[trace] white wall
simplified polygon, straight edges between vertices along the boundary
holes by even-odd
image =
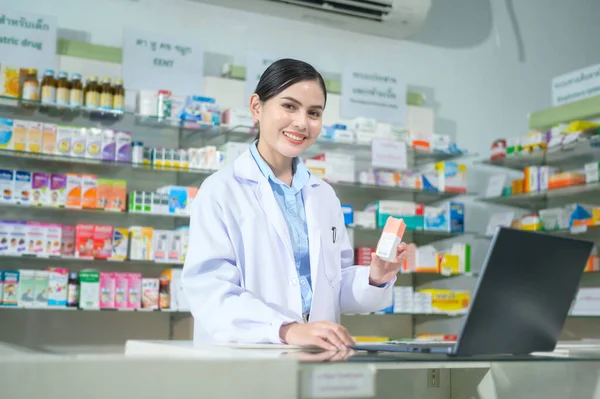
[[[438,131],[454,135],[460,144],[485,155],[492,139],[527,132],[526,116],[528,112],[551,106],[550,81],[552,77],[570,70],[600,62],[597,41],[600,31],[596,18],[600,13],[600,2],[596,0],[531,0],[515,2],[515,13],[520,35],[513,28],[509,11],[512,0],[455,1],[457,9],[450,9],[444,0],[434,1],[434,6],[444,10],[443,16],[433,12],[431,24],[426,31],[429,40],[399,41],[371,37],[302,23],[219,8],[182,0],[52,0],[0,0],[0,5],[58,16],[59,28],[68,29],[71,35],[88,39],[95,44],[121,46],[122,28],[127,26],[195,38],[202,41],[209,52],[233,55],[236,63],[243,64],[246,50],[258,50],[305,59],[326,72],[340,72],[346,63],[358,63],[374,67],[387,64],[403,73],[410,84],[429,93],[430,104],[436,108],[438,115]],[[471,43],[471,47],[426,45],[421,42],[445,43],[440,36],[465,37],[481,35],[483,25],[489,26],[488,19],[491,24],[489,35]],[[521,55],[518,45],[521,38],[523,46]]]

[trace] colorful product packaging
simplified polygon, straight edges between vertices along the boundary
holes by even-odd
[[[61,228],[61,238],[60,255],[64,257],[71,257],[75,256],[75,252],[76,228],[72,226],[67,226],[63,225]]]
[[[376,254],[381,259],[389,262],[393,262],[396,256],[398,245],[401,243],[403,235],[406,229],[406,225],[402,219],[392,217],[388,217],[379,241],[377,245]],[[334,231],[334,243],[335,241],[335,229]]]
[[[81,176],[82,197],[81,202],[82,207],[88,209],[96,209],[97,188],[98,182],[97,176],[93,175],[87,175],[85,174]]]
[[[42,257],[47,256],[46,249],[46,224],[29,222],[27,224],[27,248],[24,254],[30,255],[34,255]]]
[[[113,309],[115,306],[115,277],[114,273],[108,272],[101,272],[99,280],[100,284],[100,302],[99,304],[101,309]]]
[[[6,169],[0,169],[0,203],[12,203],[16,200],[15,187],[15,171]]]
[[[62,234],[63,226],[56,224],[45,224],[46,236],[46,247],[45,254],[49,256],[61,256]]]
[[[114,273],[115,281],[115,300],[114,307],[118,309],[128,309],[128,298],[129,290],[128,285],[129,279],[128,281],[127,273]]]
[[[116,133],[112,130],[102,130],[102,144],[101,159],[104,161],[116,161]]]
[[[33,172],[32,177],[32,196],[31,200],[33,206],[45,206],[49,205],[49,195],[50,175],[46,173],[38,172]]]
[[[72,139],[70,156],[80,158],[85,158],[86,154],[87,142],[87,129],[79,127],[71,127],[72,135]]]
[[[43,124],[38,122],[29,122],[28,135],[26,151],[34,153],[40,153],[42,149],[43,137]]]
[[[154,260],[153,251],[153,228],[149,227],[133,226],[129,228],[130,238],[130,259],[135,260]]]
[[[19,286],[18,305],[19,307],[30,308],[34,306],[35,296],[35,270],[20,270],[20,279]]]
[[[128,282],[127,307],[130,309],[138,309],[141,307],[142,285],[142,277],[141,273],[127,273],[126,275]]]
[[[84,309],[95,310],[100,308],[100,273],[95,270],[83,270],[79,272],[80,291],[79,298],[79,308]]]
[[[97,179],[96,206],[97,209],[107,209],[108,207],[110,198],[112,194],[112,181],[107,179]]]
[[[42,152],[46,154],[56,154],[57,138],[57,125],[45,123],[43,127]]]
[[[7,255],[9,251],[10,241],[10,225],[8,222],[0,221],[0,256],[5,255]]]
[[[170,231],[168,230],[159,230],[155,229],[153,233],[153,246],[154,260],[157,262],[168,262],[168,255]]]
[[[75,256],[82,258],[94,258],[94,237],[95,225],[91,224],[79,224],[75,226],[76,234],[76,249]]]
[[[2,281],[4,282],[0,286],[0,298],[1,300],[0,305],[13,307],[18,306],[18,298],[20,279],[20,272],[17,270],[5,270],[2,272],[3,276]]]
[[[15,181],[14,185],[15,189],[15,202],[18,204],[27,206],[32,204],[31,198],[32,180],[31,172],[27,171],[21,171],[17,170],[15,173]]]
[[[87,128],[86,150],[85,157],[89,159],[102,159],[102,143],[103,137],[101,129],[93,128]]]
[[[131,138],[131,134],[128,132],[122,132],[120,131],[116,133],[116,162],[130,162],[131,158],[131,144],[132,146]]]
[[[20,120],[14,120],[13,127],[13,149],[16,151],[26,151],[29,126],[29,122]]]
[[[127,259],[129,238],[129,234],[127,228],[114,228],[112,242],[112,252],[111,259],[119,260],[123,260]]]
[[[436,163],[435,164],[424,169],[422,177],[424,190],[447,192],[453,192],[466,193],[466,165],[448,161]]]
[[[69,274],[68,268],[48,268],[49,275],[48,288],[48,306],[62,307],[66,307],[67,303],[67,289]]]
[[[5,118],[0,118],[0,150],[13,150],[13,120]]]
[[[80,209],[82,206],[82,179],[81,175],[75,174],[67,174],[66,193],[66,208],[76,208]]]
[[[142,300],[141,307],[144,309],[152,309],[154,310],[159,309],[159,278],[142,278]]]
[[[50,273],[46,270],[37,270],[35,273],[35,294],[34,307],[39,308],[44,308],[48,306],[48,297],[49,281]]]
[[[111,257],[112,251],[113,227],[106,225],[95,225],[94,228],[93,238],[94,246],[94,257],[101,259],[107,259]]]
[[[71,152],[73,137],[73,131],[70,127],[66,126],[62,126],[58,125],[56,132],[56,141],[55,154],[65,156],[70,156]]]
[[[111,185],[110,198],[109,196],[108,206],[107,210],[116,211],[125,211],[126,207],[127,199],[127,184],[125,180],[112,180]]]
[[[27,237],[28,233],[28,227],[27,222],[12,221],[8,222],[9,236],[9,248],[8,253],[14,255],[21,255],[26,253],[28,245]]]
[[[67,175],[61,174],[50,174],[49,199],[49,205],[55,207],[66,207],[67,191]]]

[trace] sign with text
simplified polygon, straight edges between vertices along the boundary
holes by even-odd
[[[127,89],[138,90],[169,90],[176,95],[202,95],[204,58],[202,44],[195,40],[184,38],[171,37],[156,33],[129,29],[125,29],[123,39],[123,56],[122,65],[124,82]]]
[[[245,99],[244,97],[245,104],[248,104],[250,98],[254,92],[262,74],[271,64],[280,58],[271,54],[267,54],[255,52],[248,52],[246,56],[246,67],[245,90]]]
[[[553,105],[556,106],[566,104],[593,96],[600,95],[600,64],[581,69],[556,77],[552,81],[552,87]]]
[[[37,68],[40,76],[46,68],[56,68],[57,21],[56,17],[14,10],[0,7],[0,65],[7,65],[17,68]]]
[[[359,117],[373,118],[380,122],[403,126],[405,122],[406,108],[406,85],[402,77],[397,74],[382,73],[346,68],[342,74],[341,101],[341,117],[348,119]]]
[[[388,169],[398,171],[407,169],[407,150],[405,142],[382,139],[373,139],[372,144],[372,156],[371,156],[373,168],[377,168]]]

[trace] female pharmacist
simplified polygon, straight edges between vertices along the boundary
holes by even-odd
[[[297,60],[283,59],[274,63],[264,72],[250,101],[251,112],[260,129],[260,136],[233,164],[218,171],[204,181],[191,207],[189,247],[182,275],[182,285],[195,320],[194,340],[195,344],[215,342],[248,343],[284,343],[303,346],[317,346],[327,350],[343,349],[354,342],[347,330],[338,324],[341,313],[364,313],[380,310],[391,302],[393,285],[398,271],[406,256],[404,242],[399,245],[393,262],[384,261],[373,254],[370,267],[353,266],[353,251],[348,238],[339,199],[330,185],[311,174],[298,157],[313,144],[320,134],[327,93],[323,78],[311,65]]]

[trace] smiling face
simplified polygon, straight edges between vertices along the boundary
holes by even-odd
[[[325,105],[325,95],[319,82],[311,80],[297,82],[263,103],[255,93],[250,100],[250,106],[254,119],[259,122],[260,131],[259,150],[265,150],[276,156],[282,156],[290,159],[298,156],[313,144],[320,134],[322,126],[322,116]]]

